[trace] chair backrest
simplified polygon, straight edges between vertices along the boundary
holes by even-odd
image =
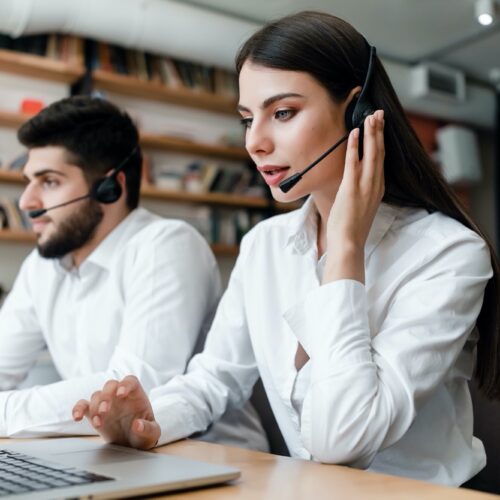
[[[266,433],[269,443],[271,453],[284,456],[290,456],[290,454],[272,411],[264,388],[260,378],[255,385],[251,399],[251,401],[260,418],[263,427]]]
[[[480,439],[483,443],[486,451],[487,459],[487,466],[475,476],[472,480],[467,483],[467,487],[487,492],[500,494],[500,401],[491,402],[485,399],[479,392],[476,385],[472,382],[470,385],[474,414],[474,435]]]

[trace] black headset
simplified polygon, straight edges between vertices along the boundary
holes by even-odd
[[[303,170],[294,174],[280,183],[279,186],[282,192],[286,193],[300,181],[304,174],[314,167],[333,151],[341,144],[347,140],[351,131],[355,128],[360,128],[360,132],[358,142],[358,155],[360,159],[363,157],[363,127],[364,121],[367,117],[375,112],[375,107],[370,101],[368,97],[368,90],[373,70],[376,53],[376,48],[370,45],[366,42],[370,50],[368,66],[366,75],[360,95],[353,98],[346,109],[344,119],[347,132],[344,136]]]
[[[352,99],[345,112],[345,122],[346,128],[349,132],[355,128],[362,126],[365,118],[375,112],[375,108],[368,97],[368,91],[371,78],[373,72],[373,68],[376,51],[375,47],[369,46],[370,51],[367,71],[360,95]]]
[[[110,204],[116,202],[121,197],[122,189],[117,179],[118,173],[123,170],[132,156],[136,153],[138,146],[135,146],[126,158],[107,176],[96,181],[93,185],[90,192],[90,198],[95,200],[103,204]]]
[[[64,206],[86,199],[91,199],[103,204],[110,204],[119,200],[122,194],[122,189],[117,179],[118,173],[124,169],[130,159],[137,151],[139,146],[137,144],[122,162],[116,167],[112,171],[109,175],[101,179],[98,179],[92,186],[88,194],[48,208],[31,211],[27,212],[30,218],[37,218],[43,215],[50,210]]]

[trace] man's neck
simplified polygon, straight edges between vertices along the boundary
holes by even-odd
[[[75,268],[79,268],[87,258],[103,241],[132,211],[124,210],[116,214],[108,214],[110,217],[105,217],[97,227],[95,232],[91,239],[84,245],[71,253],[72,263]]]

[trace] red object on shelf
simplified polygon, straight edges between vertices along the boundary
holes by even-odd
[[[24,99],[21,103],[21,112],[24,114],[31,115],[35,115],[39,112],[44,108],[44,104],[41,100],[33,99]]]

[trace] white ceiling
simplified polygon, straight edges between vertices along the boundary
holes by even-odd
[[[195,5],[249,20],[263,23],[274,18],[302,10],[320,10],[334,14],[350,22],[376,47],[380,55],[387,59],[409,64],[431,60],[463,70],[470,78],[490,84],[490,71],[494,68],[500,69],[500,21],[484,28],[477,22],[474,15],[475,0],[179,0],[183,3]],[[500,18],[500,3],[497,10]]]

